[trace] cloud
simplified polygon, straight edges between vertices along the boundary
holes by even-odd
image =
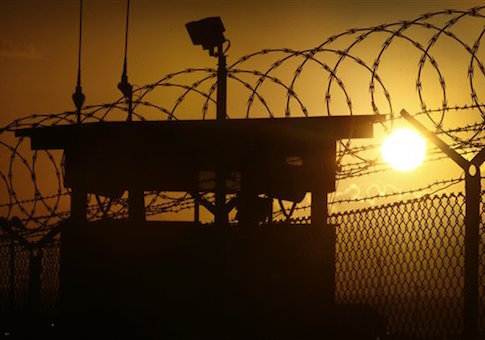
[[[9,58],[34,59],[38,59],[42,57],[41,53],[37,49],[33,44],[22,43],[10,41],[4,38],[0,37],[0,57]]]

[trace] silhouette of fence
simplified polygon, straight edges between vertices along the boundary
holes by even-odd
[[[338,302],[353,303],[365,303],[373,306],[387,318],[389,331],[394,334],[424,338],[437,337],[460,338],[463,326],[464,250],[464,194],[456,194],[427,197],[365,209],[345,212],[333,215],[330,219],[339,226],[337,230],[337,290],[336,294]],[[480,287],[484,284],[484,267],[482,262],[480,273]],[[483,327],[485,322],[482,303],[480,323]],[[483,232],[481,236],[482,252],[485,242]],[[483,303],[483,287],[481,288],[481,298]]]
[[[485,5],[467,10],[446,10],[425,14],[417,18],[378,26],[352,29],[329,37],[319,45],[306,50],[266,49],[243,56],[228,66],[228,79],[235,92],[230,101],[231,118],[255,118],[283,116],[312,116],[369,112],[391,116],[385,129],[397,119],[393,111],[404,104],[418,117],[429,120],[440,136],[446,138],[452,148],[464,155],[471,155],[482,149],[485,137],[483,93],[478,85],[485,75],[483,60]],[[389,333],[418,338],[460,338],[463,329],[464,249],[464,193],[451,195],[431,196],[358,210],[341,212],[330,216],[330,222],[337,225],[336,296],[338,302],[369,304],[387,318]],[[27,139],[14,139],[12,134],[16,129],[75,123],[75,111],[54,114],[36,114],[17,119],[0,128],[0,149],[8,156],[0,167],[0,219],[18,216],[25,228],[17,230],[30,240],[39,238],[69,216],[69,190],[63,186],[63,157],[60,152],[30,151]],[[134,120],[195,119],[212,119],[215,115],[217,70],[209,68],[190,68],[166,75],[158,81],[134,89]],[[29,297],[30,262],[33,249],[9,238],[0,229],[0,315],[21,312]],[[343,180],[385,172],[389,166],[374,156],[381,143],[355,146],[342,142],[337,155],[338,179]],[[59,240],[42,245],[41,298],[45,315],[56,315],[59,283]],[[125,120],[127,111],[125,97],[110,103],[83,107],[82,123]],[[115,200],[91,194],[88,220],[108,217],[121,218],[127,214],[127,196]],[[147,216],[193,208],[193,198],[171,198],[162,192],[148,194]],[[485,234],[482,223],[480,241],[480,331],[485,332]],[[441,190],[463,179],[438,179],[433,183],[404,193],[413,194]],[[307,223],[309,219],[291,216],[293,212],[306,209],[292,205],[289,213],[281,207],[285,217],[297,223]],[[426,162],[438,161],[446,157],[433,147]],[[348,203],[356,200],[341,199],[331,203]],[[358,86],[354,86],[355,79],[365,79]],[[429,89],[437,90],[439,95],[430,95]],[[315,87],[315,92],[308,91],[308,83]]]
[[[389,334],[420,338],[461,338],[463,323],[464,251],[464,193],[431,196],[363,209],[340,212],[330,216],[330,222],[337,225],[336,268],[336,298],[338,303],[370,305],[387,319]],[[0,244],[0,314],[20,313],[28,298],[29,251],[14,241],[4,239]],[[59,282],[59,241],[55,240],[42,249],[41,298],[44,313],[49,317],[56,314]],[[485,232],[482,224],[481,232],[480,295],[480,331],[485,332]]]

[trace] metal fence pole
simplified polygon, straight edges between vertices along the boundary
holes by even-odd
[[[223,121],[226,119],[227,101],[227,80],[226,57],[224,54],[222,43],[217,49],[218,57],[217,86],[217,108],[216,117],[217,121]],[[218,167],[216,172],[215,187],[215,223],[221,225],[228,223],[228,218],[226,210],[226,169],[224,168],[222,159],[223,155],[220,153]],[[225,141],[219,141],[222,143]]]
[[[464,299],[464,324],[463,335],[464,339],[476,339],[478,336],[478,280],[479,256],[479,234],[481,191],[481,186],[480,165],[485,161],[485,148],[476,154],[470,162],[464,158],[440,139],[434,134],[429,131],[420,123],[406,111],[402,110],[401,115],[425,136],[429,140],[465,171],[465,187],[466,199],[465,228],[465,276]]]
[[[40,248],[38,249],[31,249],[29,259],[29,268],[28,291],[28,311],[34,316],[38,314],[41,310],[40,305],[41,301],[40,297],[41,283],[42,261],[42,249]]]
[[[464,339],[476,339],[478,335],[478,301],[479,297],[478,290],[479,249],[480,200],[480,182],[481,178],[479,169],[477,166],[473,175],[468,171],[465,178],[466,194],[465,254],[465,276],[464,299]]]
[[[9,262],[10,267],[9,286],[9,309],[11,316],[14,312],[15,306],[15,261],[16,263],[15,254],[15,241],[12,239],[9,246],[10,258],[10,264]]]

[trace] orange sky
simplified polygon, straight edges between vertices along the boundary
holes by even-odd
[[[421,14],[446,8],[465,9],[483,4],[483,1],[368,1],[364,0],[342,1],[278,1],[274,0],[256,1],[154,1],[132,0],[129,42],[129,79],[133,84],[141,85],[156,81],[165,74],[189,67],[214,67],[215,60],[199,47],[192,46],[184,23],[210,16],[221,16],[226,28],[225,36],[231,40],[228,63],[247,53],[267,48],[311,49],[322,42],[329,36],[353,27],[365,27],[406,19],[411,20]],[[4,125],[14,119],[33,113],[55,113],[74,109],[70,96],[74,91],[77,61],[78,1],[12,1],[0,0],[0,125]],[[83,88],[87,98],[86,104],[96,104],[114,101],[121,96],[116,86],[120,79],[122,63],[125,1],[85,1],[83,51]],[[343,191],[352,191],[356,182],[362,195],[371,195],[390,187],[402,190],[429,182],[439,168],[444,179],[458,174],[452,165],[435,164],[404,176],[391,173],[345,183],[338,188]],[[368,79],[362,88],[364,94],[368,92]],[[405,99],[400,100],[397,105],[404,105]],[[360,82],[354,82],[353,86],[359,87]],[[394,107],[397,113],[402,107]],[[308,93],[315,89],[308,88]]]
[[[143,84],[157,80],[164,74],[187,67],[212,66],[215,62],[198,47],[193,47],[183,25],[189,21],[216,15],[221,16],[226,28],[226,35],[232,42],[229,61],[250,52],[265,48],[288,47],[295,49],[312,48],[330,35],[352,27],[372,26],[377,24],[413,18],[420,14],[449,7],[466,9],[482,3],[478,1],[371,1],[364,0],[344,1],[202,1],[152,1],[132,0],[129,46],[129,77],[134,84]],[[78,1],[18,1],[0,0],[0,125],[4,124],[17,117],[39,112],[59,112],[72,109],[71,97],[75,82],[78,23]],[[125,1],[85,1],[83,73],[83,85],[88,104],[108,102],[118,97],[119,93],[116,88],[121,72]]]

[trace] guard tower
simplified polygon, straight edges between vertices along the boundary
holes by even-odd
[[[83,328],[87,325],[123,325],[123,334],[128,330],[149,337],[185,337],[208,338],[284,336],[289,337],[320,337],[327,334],[334,314],[335,274],[335,226],[326,224],[326,194],[335,190],[336,142],[341,139],[372,137],[373,125],[384,117],[373,115],[298,118],[191,121],[106,122],[16,130],[17,137],[30,137],[32,150],[60,149],[65,151],[65,186],[71,189],[71,217],[61,230],[61,312],[66,324]],[[237,194],[238,224],[227,224],[227,204],[224,210],[214,208],[215,224],[201,225],[196,214],[193,222],[149,222],[145,220],[143,193],[147,191],[184,191],[196,197],[201,193],[218,191]],[[301,201],[306,193],[312,193],[311,224],[274,223],[270,218],[264,221],[257,216],[259,194],[271,199]],[[86,221],[87,193],[118,196],[126,190],[129,196],[129,218],[122,220]],[[104,327],[109,333],[114,327]]]

